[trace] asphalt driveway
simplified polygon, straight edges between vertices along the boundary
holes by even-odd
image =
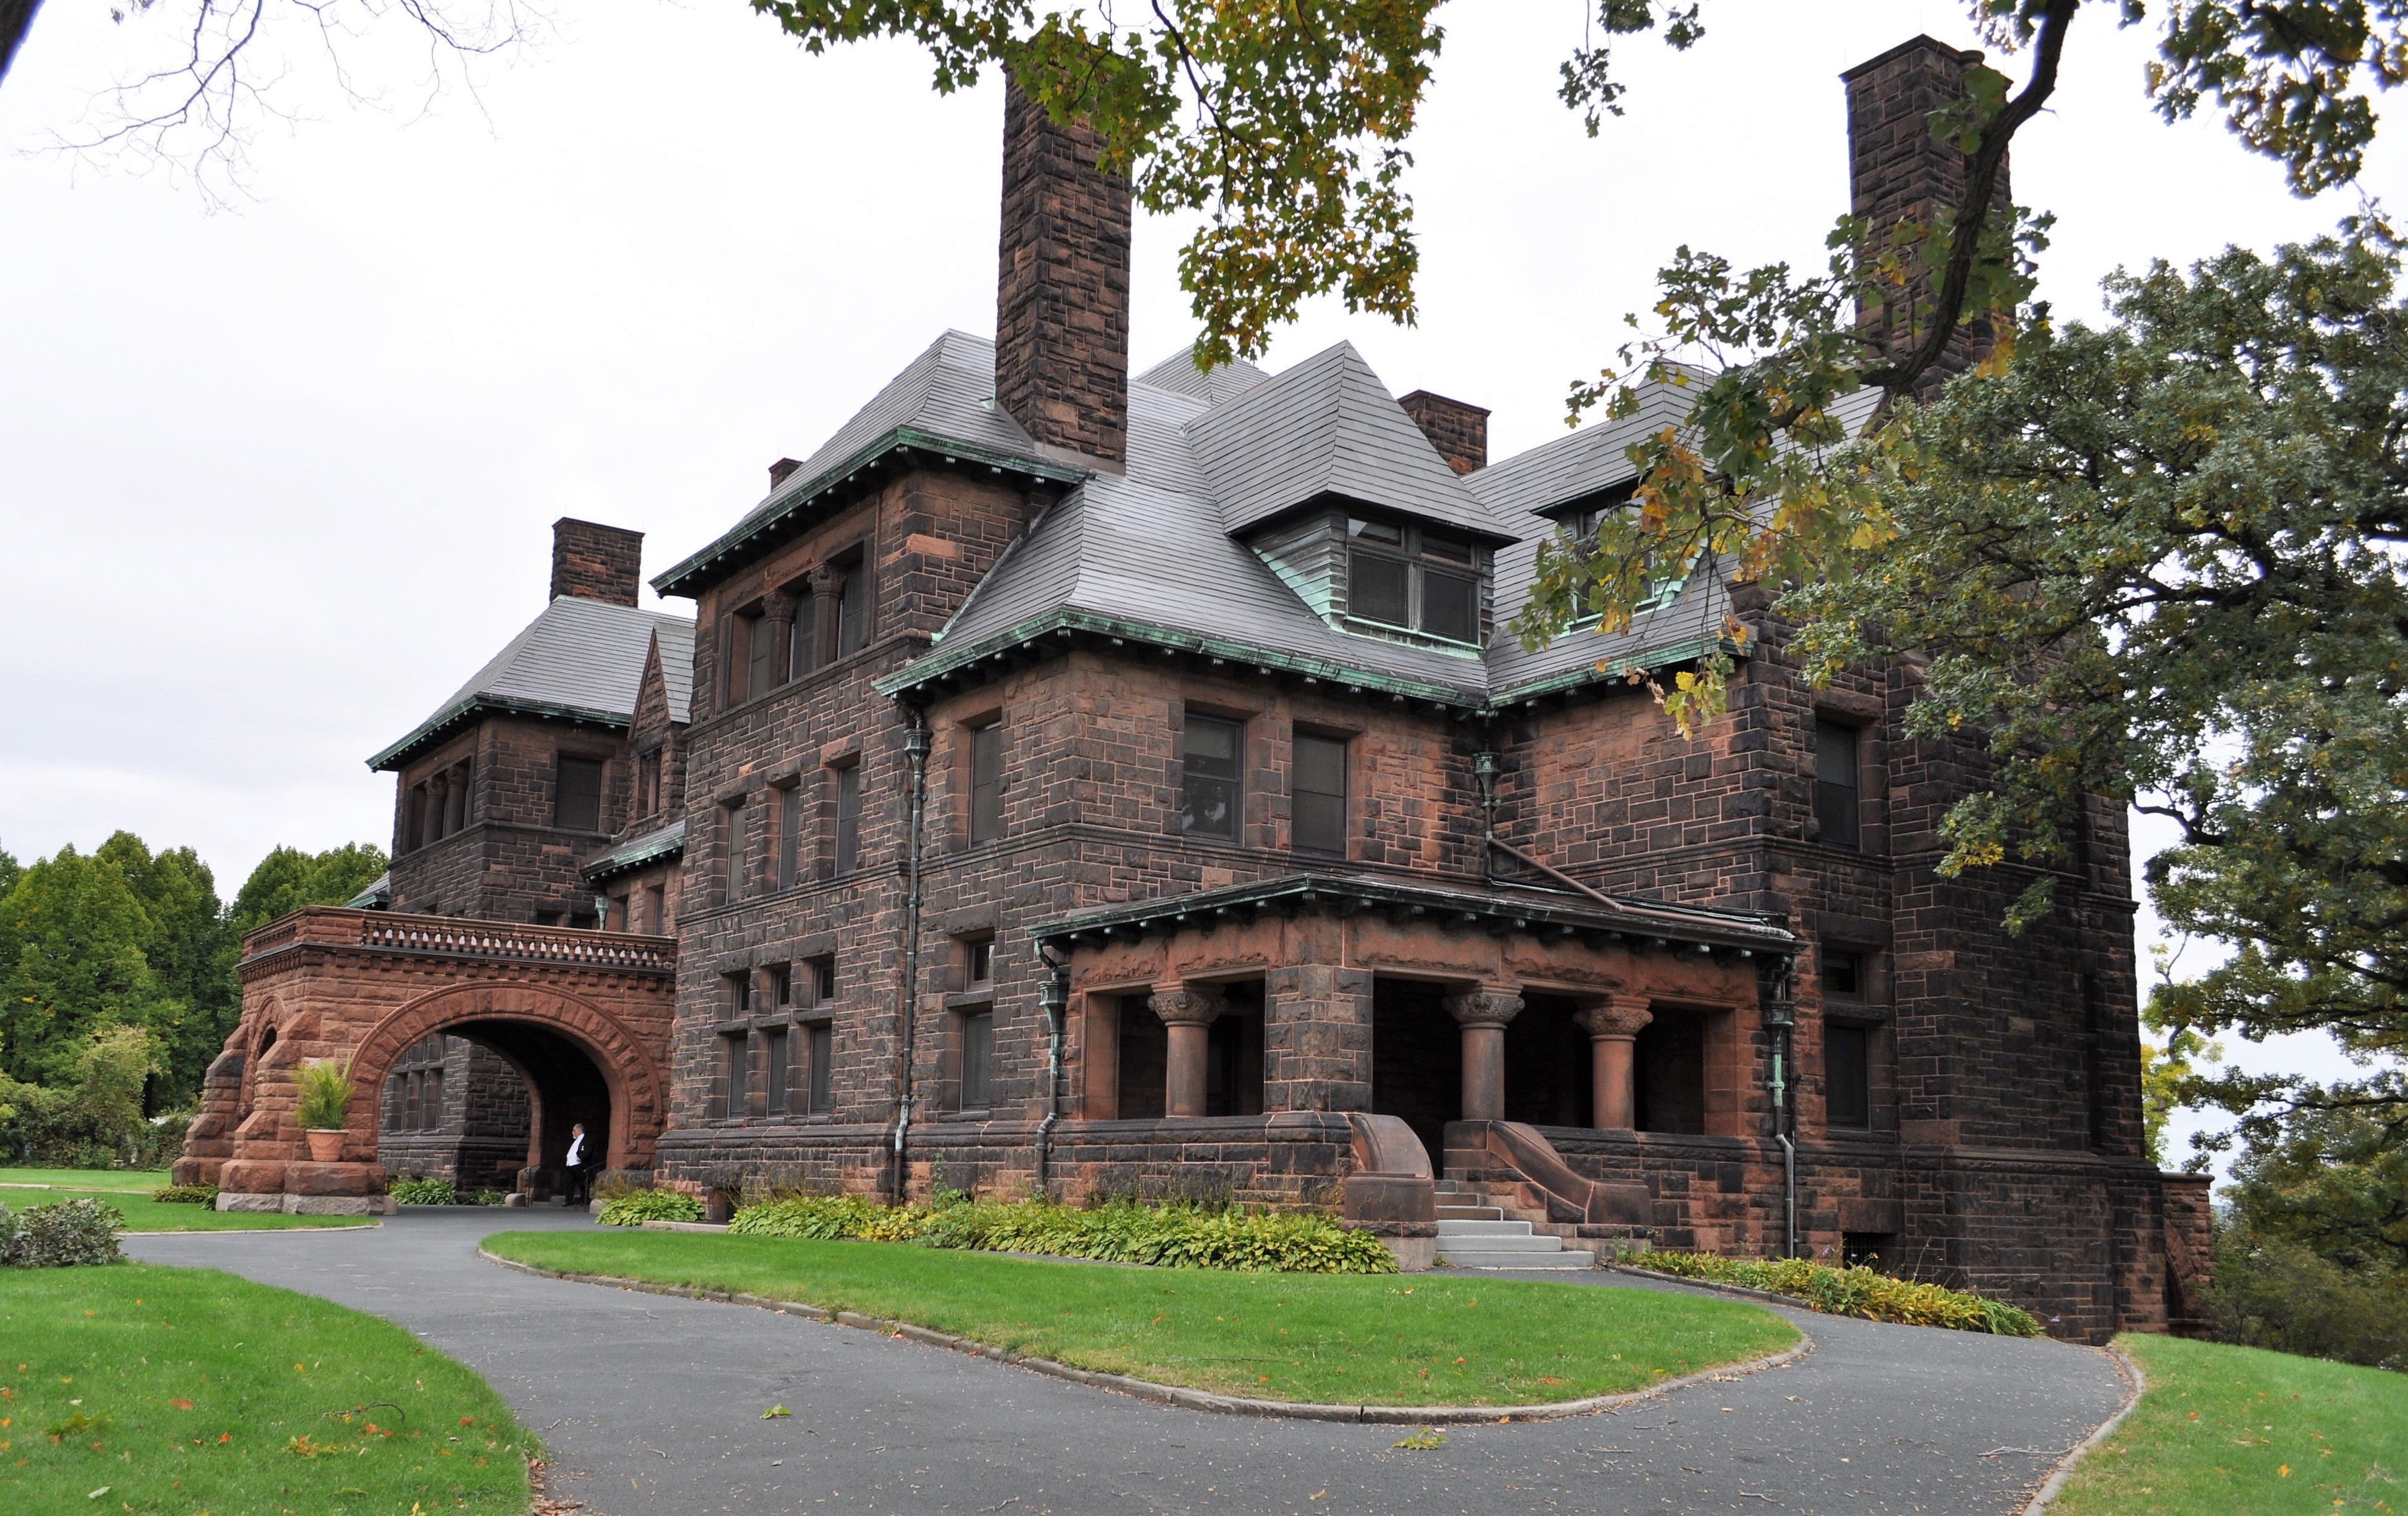
[[[215,1266],[384,1316],[480,1370],[552,1450],[553,1495],[609,1516],[712,1512],[870,1511],[978,1513],[1301,1512],[1377,1516],[1394,1512],[2008,1512],[2017,1509],[2060,1454],[2115,1411],[2126,1391],[2112,1359],[2093,1349],[1785,1312],[1815,1340],[1815,1352],[1785,1366],[1693,1386],[1610,1413],[1555,1422],[1449,1427],[1434,1451],[1395,1449],[1403,1428],[1242,1418],[1168,1409],[945,1350],[742,1306],[693,1301],[531,1277],[478,1260],[477,1239],[496,1230],[590,1225],[583,1214],[541,1209],[404,1215],[370,1231],[136,1235],[125,1251],[145,1262]],[[1627,1276],[1583,1276],[1590,1287],[1633,1287]],[[759,1420],[772,1403],[792,1409],[788,1419]]]

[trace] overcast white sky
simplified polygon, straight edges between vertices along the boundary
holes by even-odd
[[[992,332],[1000,92],[935,96],[922,54],[891,45],[806,57],[737,0],[586,0],[535,50],[480,69],[480,90],[420,107],[422,59],[396,20],[345,54],[380,107],[350,103],[311,52],[296,50],[275,99],[304,120],[258,135],[245,197],[216,213],[179,177],[46,152],[107,83],[166,57],[179,6],[112,26],[103,6],[57,0],[43,11],[0,94],[0,842],[22,860],[131,827],[154,845],[196,846],[229,894],[270,846],[390,840],[391,786],[361,760],[413,725],[541,607],[551,522],[566,513],[646,531],[648,573],[714,536],[760,497],[772,459],[804,455],[943,327]],[[1623,43],[1629,114],[1592,140],[1554,97],[1556,64],[1581,37],[1584,0],[1528,0],[1445,9],[1449,38],[1414,151],[1423,259],[1420,325],[1406,331],[1322,305],[1276,343],[1274,368],[1351,338],[1398,394],[1423,386],[1492,408],[1493,456],[1556,436],[1567,384],[1598,367],[1675,245],[1813,263],[1847,192],[1841,70],[1917,32],[1968,41],[1964,7],[1947,0],[1714,0],[1704,43],[1681,55],[1648,38]],[[2211,121],[2167,128],[2147,112],[2140,82],[2151,33],[2116,31],[2091,7],[2074,30],[2056,109],[2017,139],[2016,197],[2059,214],[2043,292],[2068,315],[2097,309],[2096,279],[2113,267],[2316,234],[2355,206],[2348,194],[2302,204]],[[1134,361],[1146,365],[1193,336],[1174,269],[1181,228],[1152,221],[1138,227]],[[2408,185],[2398,134],[2376,150],[2369,187]],[[2258,1055],[2303,1066],[2333,1061],[2309,1047]]]

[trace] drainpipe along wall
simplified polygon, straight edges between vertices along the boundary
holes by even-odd
[[[912,1107],[922,902],[922,853],[927,765],[932,740],[922,711],[911,709],[904,739],[910,783],[907,838],[907,889],[898,1008],[899,1022],[896,1118],[892,1138],[891,1199],[899,1204],[907,1197],[909,1137]]]
[[[1040,1194],[1050,1196],[1050,1166],[1052,1138],[1059,1118],[1064,1047],[1064,1026],[1070,974],[1068,962],[1056,959],[1042,943],[1038,951],[1049,972],[1041,991],[1041,1005],[1047,1019],[1048,1049],[1046,1110],[1038,1130],[1035,1159],[1036,1184]]]

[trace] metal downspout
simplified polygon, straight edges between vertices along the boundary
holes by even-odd
[[[1048,1051],[1046,1112],[1039,1124],[1036,1146],[1036,1186],[1041,1195],[1051,1198],[1050,1173],[1052,1137],[1059,1118],[1064,1042],[1064,1026],[1070,973],[1068,962],[1055,959],[1042,943],[1038,951],[1050,971],[1041,990],[1041,1005],[1048,1022]]]
[[[1481,792],[1484,824],[1483,877],[1494,882],[1497,876],[1490,863],[1496,852],[1503,853],[1541,873],[1564,886],[1617,911],[1624,908],[1617,900],[1559,870],[1529,853],[1500,839],[1495,835],[1494,817],[1497,802],[1496,786],[1499,766],[1498,755],[1494,751],[1482,751],[1474,755],[1474,771]]]
[[[900,1025],[897,1112],[892,1138],[893,1168],[890,1186],[892,1199],[898,1204],[905,1199],[908,1181],[908,1139],[911,1114],[922,900],[922,851],[926,771],[932,738],[922,712],[914,708],[905,736],[905,750],[910,771],[907,850],[907,894],[905,913],[902,981],[898,996],[898,1013]]]
[[[1763,982],[1763,1023],[1774,1036],[1770,1089],[1775,1138],[1784,1152],[1784,1258],[1798,1257],[1796,1150],[1794,1140],[1794,1103],[1790,1099],[1790,1067],[1795,1014],[1789,992],[1794,960],[1784,959],[1769,970]]]

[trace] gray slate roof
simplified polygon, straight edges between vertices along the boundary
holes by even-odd
[[[492,660],[407,736],[368,761],[372,770],[391,767],[468,715],[482,710],[523,710],[616,725],[625,725],[635,711],[645,660],[655,636],[659,639],[671,719],[681,723],[690,720],[695,623],[687,617],[564,595],[555,599]]]
[[[682,854],[686,827],[686,820],[681,817],[668,824],[629,838],[580,864],[580,874],[591,884],[662,858]]]
[[[1231,400],[1271,378],[1268,372],[1243,359],[1200,373],[1194,363],[1194,344],[1190,344],[1137,378],[1135,383],[1179,393],[1210,406],[1218,406]]]

